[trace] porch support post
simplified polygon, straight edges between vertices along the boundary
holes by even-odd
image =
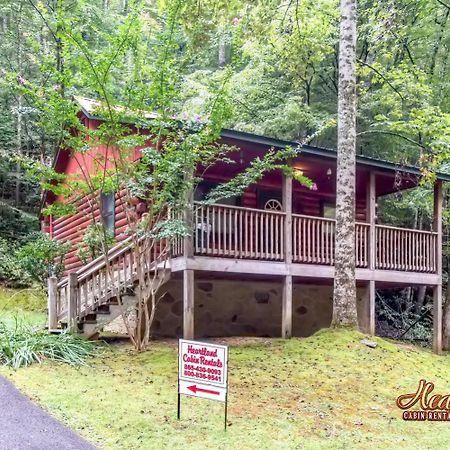
[[[375,311],[375,306],[376,292],[375,281],[370,279],[368,287],[369,303],[369,326],[368,333],[373,336],[375,335],[376,324]]]
[[[376,240],[376,174],[370,171],[367,183],[366,217],[366,220],[369,224],[368,251],[368,269],[372,271],[372,274],[376,269],[376,261],[377,253],[376,249],[377,245]],[[374,279],[370,279],[368,283],[364,297],[363,308],[366,310],[363,312],[364,320],[359,320],[360,324],[364,324],[365,329],[360,330],[375,336],[375,327],[376,323],[375,310],[375,300],[376,292]]]
[[[437,354],[442,354],[442,326],[443,322],[442,303],[442,285],[434,285],[433,288],[433,351]]]
[[[57,278],[53,276],[48,278],[48,329],[53,330],[57,328]]]
[[[362,296],[358,296],[357,310],[358,316],[358,326],[361,332],[375,336],[375,281],[374,280],[370,280],[364,284]]]
[[[370,226],[369,231],[369,239],[368,243],[369,247],[369,269],[373,271],[376,267],[376,230],[375,226],[376,222],[376,175],[374,172],[370,172],[369,174],[367,190],[367,195],[366,210],[367,220]]]
[[[285,214],[284,225],[284,258],[287,269],[287,273],[291,274],[292,257],[292,177],[283,175],[282,194],[282,198],[283,210]],[[293,287],[291,275],[287,275],[283,277],[282,302],[282,325],[281,336],[284,338],[290,338],[292,335],[292,289]]]
[[[183,337],[186,339],[194,339],[194,270],[187,269],[183,271]]]
[[[442,213],[443,195],[442,182],[441,180],[437,180],[434,187],[434,207],[433,230],[437,233],[436,246],[436,271],[439,277],[439,281],[437,285],[433,286],[433,351],[439,355],[442,351],[442,332],[443,322],[442,299]]]
[[[291,275],[283,276],[282,304],[282,338],[288,338],[292,337],[292,288],[293,288]]]

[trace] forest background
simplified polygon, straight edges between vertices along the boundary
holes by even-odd
[[[82,77],[80,67],[64,63],[75,60],[73,54],[66,56],[59,34],[63,22],[69,17],[73,36],[82,36],[86,52],[101,55],[105,42],[112,44],[131,15],[137,12],[147,31],[137,42],[157,54],[158,34],[174,7],[178,8],[175,54],[177,73],[176,113],[200,121],[206,106],[225,78],[229,111],[226,127],[296,141],[315,135],[313,145],[336,148],[336,128],[323,126],[336,118],[339,7],[336,0],[306,0],[222,1],[204,0],[131,2],[127,0],[76,1],[60,0],[0,0],[0,282],[13,285],[25,285],[44,279],[46,270],[35,271],[36,263],[44,253],[49,260],[65,251],[38,234],[41,187],[19,161],[37,161],[50,167],[58,144],[58,138],[44,124],[46,102],[51,102],[51,93],[65,89],[64,96],[97,97]],[[404,164],[419,165],[430,183],[437,170],[448,171],[450,151],[450,26],[450,3],[438,0],[360,1],[358,5],[358,153]],[[409,290],[379,293],[379,323],[386,333],[395,336],[422,317],[411,338],[428,341],[431,303],[425,289]],[[379,206],[380,221],[399,226],[427,229],[431,227],[432,185],[425,183],[420,189],[386,198]],[[123,63],[111,73],[117,85],[117,100],[126,93],[124,86],[138,64],[147,64],[150,72],[158,70],[157,60],[139,61],[139,48],[131,48],[125,54]],[[449,272],[448,229],[444,226],[445,281]],[[70,71],[72,83],[66,89],[64,75]],[[24,90],[33,91],[36,101],[31,102]],[[446,225],[450,211],[445,208]]]

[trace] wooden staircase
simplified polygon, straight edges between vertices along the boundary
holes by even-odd
[[[141,248],[136,252],[132,239],[130,238],[111,248],[106,258],[102,256],[90,262],[77,271],[69,273],[67,277],[58,282],[53,278],[49,278],[49,331],[54,332],[64,329],[79,333],[87,338],[96,338],[106,325],[121,316],[133,313],[137,306],[137,298],[135,290],[139,284],[136,269],[136,258],[140,257],[146,283],[157,283],[160,287],[170,279],[170,271],[167,246],[159,244],[148,250]]]

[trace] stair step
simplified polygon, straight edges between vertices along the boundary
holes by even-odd
[[[81,325],[88,324],[97,324],[97,320],[96,319],[88,318],[83,318],[80,322]]]
[[[56,335],[61,334],[65,332],[65,330],[61,328],[56,328],[58,329],[48,329],[48,333],[51,334]]]
[[[103,304],[98,306],[95,311],[95,314],[109,314],[110,312],[109,304]]]
[[[94,312],[86,315],[80,320],[85,321],[89,321],[91,320],[96,321],[97,317],[97,314]]]
[[[77,328],[80,334],[88,338],[96,338],[101,331],[110,323],[118,318],[123,314],[134,314],[136,309],[137,301],[135,290],[139,283],[136,274],[129,279],[122,281],[118,289],[110,285],[105,288],[103,286],[94,292],[90,292],[87,301],[82,307],[77,320]],[[157,275],[162,283],[167,282],[170,277],[170,270],[162,270],[156,269],[157,273],[151,268],[149,273]],[[61,329],[50,330],[49,333],[62,333],[67,326],[64,320],[68,321],[66,316],[60,322]]]

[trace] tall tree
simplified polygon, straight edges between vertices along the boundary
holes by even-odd
[[[341,0],[341,10],[339,52],[338,111],[337,181],[336,208],[336,241],[334,293],[333,306],[333,326],[348,325],[353,326],[357,324],[355,268],[355,197],[356,145],[356,0]]]

